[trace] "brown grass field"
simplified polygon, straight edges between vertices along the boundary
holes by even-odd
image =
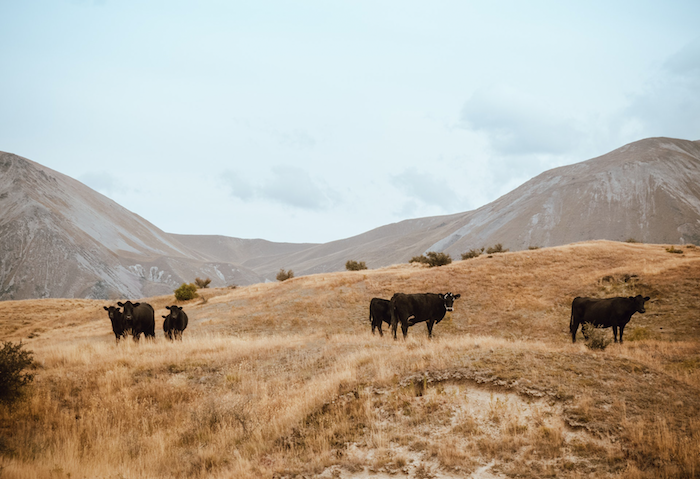
[[[182,304],[191,319],[182,342],[165,341],[161,327],[166,305],[175,304],[173,296],[147,298],[156,310],[156,341],[115,343],[103,301],[60,299],[0,302],[0,339],[21,343],[35,355],[35,379],[25,398],[12,409],[0,408],[0,476],[6,478],[400,478],[603,477],[638,478],[700,477],[700,248],[681,246],[684,254],[667,253],[666,246],[597,241],[543,249],[483,256],[437,268],[407,264],[380,269],[299,277],[287,281],[228,289],[200,289],[203,297]],[[635,314],[625,332],[625,343],[593,352],[580,341],[573,345],[568,330],[571,300],[576,296],[626,296],[640,294],[652,296],[646,314]],[[371,335],[367,308],[372,297],[390,298],[394,292],[449,292],[462,294],[450,316],[435,326],[432,342],[422,324],[411,327],[407,341]]]

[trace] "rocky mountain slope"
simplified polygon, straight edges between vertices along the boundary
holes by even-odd
[[[404,262],[426,251],[445,251],[458,260],[465,251],[499,243],[512,250],[561,245],[579,241],[601,239],[671,244],[700,243],[700,142],[666,138],[652,138],[635,142],[594,159],[546,171],[511,192],[477,210],[445,216],[412,219],[381,227],[353,237],[324,244],[292,244],[218,236],[169,234],[71,178],[15,155],[0,152],[0,300],[49,297],[130,298],[169,293],[182,282],[191,282],[196,276],[212,278],[212,286],[244,285],[273,279],[280,268],[291,269],[298,275],[344,270],[346,260],[365,261],[370,269]]]
[[[131,298],[170,293],[183,282],[192,282],[196,276],[212,278],[212,285],[248,284],[265,280],[259,274],[232,261],[216,261],[179,241],[177,236],[165,233],[147,221],[79,182],[27,159],[8,153],[0,153],[0,299],[21,299],[50,297]],[[267,251],[274,251],[274,244],[270,244]],[[280,251],[290,251],[283,247]]]
[[[602,239],[621,241],[632,239],[645,243],[700,244],[700,142],[666,138],[651,138],[629,144],[602,156],[579,163],[546,171],[493,202],[473,211],[446,216],[413,219],[381,227],[355,237],[312,247],[283,257],[286,266],[301,274],[341,270],[348,259],[363,260],[372,268],[408,261],[411,257],[429,251],[447,252],[455,259],[471,249],[486,247],[499,243],[512,250],[561,245],[579,241]],[[269,271],[273,266],[269,258],[261,257],[242,263],[259,272]]]

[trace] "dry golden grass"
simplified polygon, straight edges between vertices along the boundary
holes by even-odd
[[[183,304],[191,320],[181,343],[165,341],[157,320],[157,341],[116,344],[101,300],[47,300],[0,302],[0,339],[24,342],[37,361],[36,380],[27,399],[12,410],[0,409],[0,475],[11,478],[312,477],[362,477],[397,474],[413,478],[502,476],[539,477],[696,477],[700,475],[700,376],[699,315],[700,249],[683,247],[685,254],[668,254],[665,245],[594,242],[480,257],[437,268],[406,264],[382,269],[298,277],[281,283],[252,285],[235,289],[199,290],[207,296]],[[596,353],[571,342],[568,328],[571,300],[576,296],[632,295],[640,293],[653,297],[644,315],[636,314],[625,332],[626,342]],[[396,292],[460,292],[454,312],[434,328],[434,341],[428,341],[424,325],[410,328],[408,341],[370,335],[368,303],[373,296],[388,298]],[[159,320],[172,297],[149,298]]]

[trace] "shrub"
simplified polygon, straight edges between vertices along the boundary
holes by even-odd
[[[603,350],[613,341],[610,338],[610,334],[601,328],[597,328],[590,323],[584,323],[582,329],[585,338],[585,344],[589,349],[596,350]]]
[[[531,250],[535,250],[540,249],[540,246],[529,246],[528,249]]]
[[[422,255],[418,256],[415,256],[409,260],[409,263],[417,263],[428,264],[428,259],[426,256]]]
[[[668,248],[666,248],[666,251],[670,253],[681,254],[683,253],[683,250],[679,249],[676,249],[673,245]]]
[[[0,350],[0,403],[11,405],[23,395],[24,389],[33,379],[34,375],[23,371],[33,365],[32,351],[22,351],[22,342],[16,345],[8,341],[3,343],[3,347]]]
[[[481,255],[484,250],[483,246],[481,249],[472,249],[465,253],[461,253],[461,259],[464,260],[468,259],[475,258]]]
[[[185,301],[190,300],[198,296],[197,291],[197,286],[192,283],[186,284],[188,283],[183,283],[179,288],[174,291],[175,297],[179,301]]]
[[[210,278],[202,279],[198,277],[195,280],[195,285],[199,288],[208,288],[209,284],[211,283],[211,279]]]
[[[425,253],[425,255],[413,257],[409,262],[412,263],[417,262],[427,264],[431,267],[441,266],[452,263],[452,259],[449,254],[444,253],[440,252],[434,252],[432,251]]]
[[[503,249],[502,244],[498,243],[493,246],[488,248],[486,251],[487,254],[502,253],[510,251],[507,249]]]
[[[624,242],[631,243],[637,243],[639,242],[635,239],[633,238],[629,238]]]
[[[294,277],[294,273],[291,269],[285,272],[284,269],[280,269],[276,276],[276,279],[281,282],[281,281],[285,281]]]
[[[357,262],[357,261],[352,260],[348,260],[345,265],[347,271],[355,271],[364,270],[368,269],[364,261]]]

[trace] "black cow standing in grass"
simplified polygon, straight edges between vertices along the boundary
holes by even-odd
[[[124,309],[123,316],[125,327],[131,331],[134,341],[138,341],[142,332],[146,338],[155,339],[155,328],[154,309],[149,303],[133,303],[127,301],[124,303],[118,302],[117,304]]]
[[[113,331],[116,339],[116,343],[118,344],[120,339],[128,335],[128,330],[126,329],[123,317],[123,313],[120,311],[119,307],[111,306],[104,306],[104,308],[108,313],[112,326]]]
[[[380,336],[383,336],[382,325],[384,321],[387,325],[391,325],[391,311],[390,309],[391,301],[389,300],[378,298],[372,298],[370,303],[369,312],[369,319],[371,323],[372,330],[372,334],[375,334],[375,329],[378,329]]]
[[[397,293],[393,295],[390,306],[391,316],[391,325],[394,339],[396,339],[398,324],[400,321],[404,339],[407,337],[408,327],[416,324],[420,322],[426,322],[429,337],[432,338],[432,331],[434,324],[439,323],[444,317],[447,312],[453,310],[454,301],[460,297],[460,294],[454,295],[450,292],[443,294],[426,293],[418,294],[411,294]]]
[[[164,320],[163,329],[166,337],[171,340],[176,339],[182,340],[182,334],[188,324],[188,317],[181,307],[174,305],[165,307],[171,312],[167,316],[163,316]]]
[[[623,330],[635,312],[645,313],[645,302],[651,298],[638,295],[634,297],[617,297],[601,299],[582,297],[576,297],[572,302],[572,307],[570,323],[570,330],[572,338],[572,342],[576,342],[576,336],[579,325],[590,323],[595,327],[604,328],[613,327],[614,341],[618,341],[617,335],[619,327],[619,342],[623,343]]]

